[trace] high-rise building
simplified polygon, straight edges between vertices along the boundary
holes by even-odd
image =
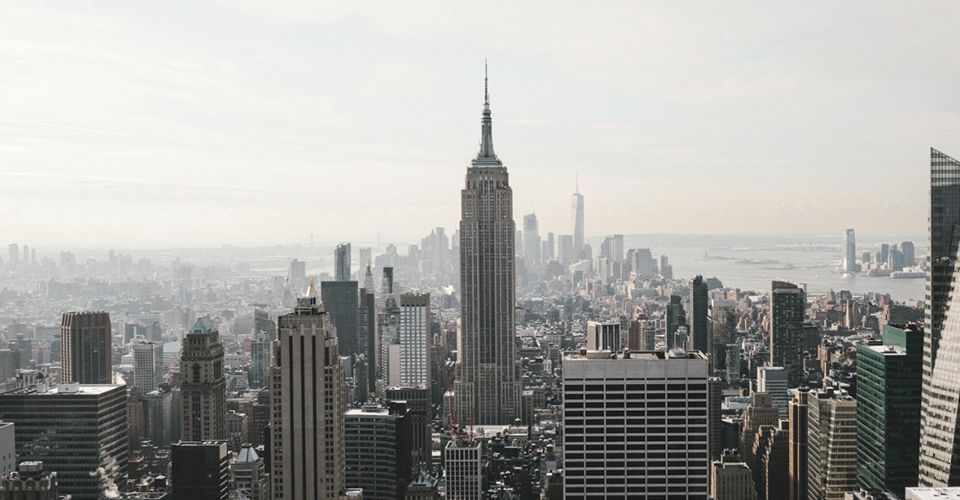
[[[421,387],[430,388],[431,378],[430,350],[432,345],[431,328],[430,293],[403,293],[400,299],[400,313],[399,336],[400,343],[399,356],[399,385],[409,387]]]
[[[271,416],[271,466],[272,496],[277,500],[294,498],[308,500],[335,498],[344,488],[343,418],[346,407],[346,391],[337,346],[337,338],[332,334],[329,315],[319,303],[315,286],[311,282],[306,297],[299,298],[294,312],[278,317],[279,330],[271,372],[271,402],[273,409]]]
[[[586,331],[586,345],[588,350],[600,350],[619,351],[621,348],[621,326],[619,321],[608,321],[604,322],[588,321]]]
[[[625,497],[706,498],[708,491],[709,460],[708,389],[708,358],[702,353],[681,351],[644,353],[583,350],[578,354],[568,354],[563,360],[564,427],[563,432],[564,493],[567,498],[604,498],[611,495]],[[592,452],[602,446],[605,453]],[[594,416],[599,411],[607,412],[600,416]]]
[[[348,409],[344,418],[345,476],[346,488],[362,488],[364,500],[391,500],[404,497],[406,487],[411,478],[411,443],[410,420],[405,403],[393,402],[388,409],[376,403],[369,403],[360,408]]]
[[[574,260],[578,260],[582,257],[585,241],[584,212],[584,197],[579,191],[579,185],[572,196],[573,238],[573,250]]]
[[[749,465],[751,470],[755,472],[759,470],[759,461],[754,448],[755,441],[763,426],[774,426],[780,418],[770,394],[762,392],[753,392],[750,404],[743,412],[740,445],[740,454],[744,461]]]
[[[84,385],[74,384],[60,384],[57,388],[46,388],[43,384],[23,386],[15,390],[0,394],[0,419],[14,423],[16,431],[16,449],[18,458],[23,461],[43,461],[45,470],[56,472],[61,495],[72,495],[73,500],[99,500],[106,485],[119,483],[127,472],[128,441],[127,436],[127,388],[122,385]]]
[[[471,442],[457,437],[450,440],[444,450],[444,460],[446,479],[446,498],[450,500],[482,500],[483,496],[483,487],[482,446],[479,440]]]
[[[855,229],[846,229],[843,235],[843,248],[844,250],[841,269],[844,273],[854,273],[859,271],[859,268],[856,262],[856,250]]]
[[[217,500],[227,500],[229,489],[229,457],[226,441],[204,441],[202,442],[182,442],[172,445],[171,449],[172,489],[172,500],[192,500],[196,499]]]
[[[377,305],[375,297],[375,290],[370,265],[366,269],[366,275],[365,286],[359,290],[358,329],[358,341],[359,347],[363,352],[367,373],[367,386],[364,392],[368,394],[376,390],[378,350],[377,345]],[[366,401],[366,396],[360,401]]]
[[[359,304],[358,281],[322,281],[321,286],[321,294],[322,302],[332,323],[333,330],[337,338],[341,355],[347,356],[360,353],[361,349],[358,337],[358,324]]]
[[[761,366],[757,368],[757,391],[770,394],[772,401],[778,412],[780,419],[788,419],[788,382],[786,369],[782,367]]]
[[[711,473],[710,499],[715,500],[757,500],[757,495],[751,471],[747,464],[739,460],[739,456],[732,454],[724,454],[720,459],[712,462]]]
[[[638,312],[636,318],[631,321],[628,335],[626,348],[635,351],[654,351],[656,348],[655,338],[656,332],[656,326],[655,321],[648,319],[646,315]]]
[[[184,441],[201,441],[226,439],[226,381],[224,373],[224,348],[219,339],[219,334],[209,317],[200,317],[190,332],[183,337],[180,369],[183,379],[181,390],[183,405],[181,415],[181,436]]]
[[[251,363],[248,375],[248,382],[251,388],[261,388],[268,386],[270,361],[272,350],[272,339],[266,335],[260,334],[256,334],[250,344],[251,348]]]
[[[336,245],[335,251],[335,281],[347,281],[351,280],[351,244],[347,242]]]
[[[691,286],[691,301],[690,328],[690,349],[708,354],[712,354],[712,345],[710,333],[708,312],[709,308],[708,288],[702,276],[698,275],[693,280]]]
[[[558,239],[558,260],[562,266],[567,266],[577,259],[574,247],[572,235],[560,235]]]
[[[64,497],[59,496],[59,485],[56,472],[44,470],[44,462],[36,461],[24,461],[19,464],[15,471],[10,471],[0,476],[0,500],[59,500]]]
[[[289,285],[297,287],[302,285],[305,281],[306,277],[306,263],[297,259],[293,259],[289,264],[288,271],[288,281]]]
[[[936,150],[931,147],[931,172],[928,263],[924,323],[924,340],[919,481],[920,486],[944,486],[960,484],[960,435],[957,431],[960,409],[956,395],[960,390],[960,378],[957,374],[960,361],[960,317],[947,318],[948,304],[954,304],[951,309],[960,309],[960,294],[950,294],[956,288],[955,271],[960,233],[957,229],[960,225],[960,162]],[[949,355],[949,360],[940,366],[940,351]]]
[[[542,252],[541,258],[542,262],[546,263],[552,261],[556,259],[556,242],[555,233],[551,232],[548,232],[547,237],[545,241],[545,252]]]
[[[230,464],[230,478],[234,490],[248,500],[266,500],[270,499],[269,488],[269,476],[266,472],[264,461],[250,444],[244,444],[233,463]]]
[[[807,468],[808,449],[807,422],[807,404],[809,392],[800,388],[794,394],[794,398],[790,400],[788,408],[789,420],[788,463],[788,500],[807,500],[807,483],[808,479]]]
[[[74,382],[84,384],[108,384],[112,382],[112,373],[111,324],[108,312],[65,312],[61,318],[61,353],[62,373],[61,377],[64,382]]]
[[[19,245],[16,243],[10,243],[8,246],[8,265],[13,266],[18,265],[20,256]]]
[[[902,497],[905,487],[917,485],[920,426],[920,394],[922,386],[922,362],[923,334],[915,324],[906,329],[885,324],[883,332],[884,345],[859,345],[857,349],[857,454],[859,485],[867,491],[890,490]]]
[[[846,492],[855,491],[857,487],[856,433],[857,421],[857,402],[843,391],[829,388],[809,391],[807,424],[808,428],[808,498],[831,500],[842,500]]]
[[[432,420],[431,407],[431,393],[428,389],[420,387],[392,387],[385,390],[385,398],[388,403],[405,403],[409,413],[411,436],[411,464],[416,465],[426,465],[431,462],[432,444],[431,424]]]
[[[163,346],[162,342],[147,341],[139,337],[133,344],[132,348],[134,361],[134,375],[133,386],[140,390],[144,394],[153,390],[162,382],[167,369],[163,359]]]
[[[0,421],[0,475],[9,473],[16,470],[15,425],[13,422],[6,422]]]
[[[675,335],[680,327],[686,325],[686,316],[682,302],[682,298],[678,295],[670,295],[670,301],[666,307],[666,320],[665,343],[668,351],[676,347],[683,347],[677,345]]]
[[[492,121],[488,94],[485,90],[480,151],[467,170],[465,186],[461,193],[462,218],[460,223],[461,313],[461,342],[458,346],[457,376],[454,385],[457,419],[464,424],[511,424],[519,415],[520,380],[515,335],[515,304],[516,278],[514,254],[515,225],[513,220],[512,197],[508,172],[494,152],[492,137]]]
[[[542,248],[538,222],[535,212],[523,216],[523,237],[524,259],[526,265],[528,269],[535,269],[541,264],[541,252]]]
[[[804,332],[803,326],[805,314],[806,301],[803,289],[791,283],[773,280],[771,288],[770,312],[771,316],[770,327],[770,365],[784,367],[787,371],[788,387],[795,387],[800,386],[804,377],[803,358]]]

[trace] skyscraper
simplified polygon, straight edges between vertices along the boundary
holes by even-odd
[[[183,404],[181,415],[181,436],[184,441],[201,441],[226,439],[226,381],[224,373],[224,349],[219,340],[219,334],[210,319],[206,316],[198,319],[191,332],[185,335],[182,342],[182,350],[180,367],[183,378],[181,389]]]
[[[335,281],[347,281],[351,280],[351,244],[347,242],[336,245],[335,251]]]
[[[691,286],[691,309],[690,350],[700,351],[706,354],[712,354],[712,345],[710,333],[708,311],[708,292],[707,285],[702,276],[698,275],[693,280]]]
[[[678,295],[670,295],[670,301],[666,308],[666,321],[665,342],[667,350],[683,346],[676,346],[675,335],[679,327],[686,324],[685,312],[682,303],[682,298]]]
[[[146,341],[139,337],[132,347],[134,359],[134,379],[132,385],[140,390],[142,394],[152,391],[162,382],[166,371],[166,367],[163,361],[163,344],[160,342]]]
[[[478,441],[470,442],[455,438],[450,440],[444,450],[444,462],[446,471],[446,498],[452,500],[481,500],[483,496],[482,444]]]
[[[519,414],[518,402],[520,394],[519,367],[516,360],[515,325],[515,281],[514,240],[516,231],[513,218],[512,195],[507,170],[495,154],[492,139],[492,120],[485,78],[485,94],[480,151],[467,170],[465,186],[461,193],[462,217],[460,224],[461,309],[462,345],[458,346],[458,365],[455,386],[457,420],[464,424],[510,424]]]
[[[250,345],[251,349],[251,362],[250,369],[248,373],[248,383],[251,388],[262,388],[268,385],[270,361],[272,350],[272,339],[266,335],[257,333],[253,338]]]
[[[430,293],[405,293],[401,295],[400,310],[399,338],[400,342],[399,361],[399,381],[401,386],[430,388],[431,378],[430,354],[431,344],[431,328]]]
[[[810,391],[808,399],[808,498],[819,499],[843,499],[845,492],[855,491],[857,487],[856,438],[857,402],[843,391],[827,388],[828,389]]]
[[[581,258],[585,242],[584,213],[584,197],[579,191],[579,186],[577,183],[577,188],[572,197],[573,237],[573,259],[577,260]]]
[[[271,375],[271,402],[273,409],[271,414],[272,494],[276,500],[289,499],[314,500],[335,498],[344,489],[344,454],[343,441],[346,394],[337,346],[337,338],[331,333],[330,318],[319,303],[315,286],[311,283],[306,297],[298,299],[294,312],[278,317],[279,332]]]
[[[859,271],[856,261],[856,246],[855,233],[854,229],[846,229],[843,236],[843,248],[844,250],[842,262],[842,271],[848,273],[854,273]]]
[[[346,488],[363,488],[363,499],[378,500],[391,500],[404,497],[406,486],[411,478],[411,440],[410,419],[405,402],[394,402],[387,408],[375,403],[369,403],[360,408],[347,409],[344,419],[345,480]]]
[[[808,445],[807,426],[807,404],[809,392],[800,388],[794,394],[794,398],[788,403],[789,427],[788,454],[788,462],[789,500],[807,500]]]
[[[803,357],[804,331],[803,327],[806,303],[804,290],[791,283],[778,281],[772,281],[771,290],[770,354],[770,365],[775,366],[783,366],[787,371],[788,387],[795,387],[800,386],[804,376]]]
[[[200,499],[213,500],[226,500],[228,496],[229,476],[227,443],[223,441],[209,441],[205,442],[182,442],[175,444],[171,447],[172,482],[172,500]]]
[[[774,405],[778,410],[779,418],[784,419],[788,418],[788,383],[786,370],[782,367],[761,366],[757,368],[757,390],[760,392],[766,392],[770,395]]]
[[[524,259],[528,269],[535,269],[541,262],[541,252],[542,248],[538,222],[535,212],[523,216],[523,235]]]
[[[564,234],[559,236],[558,241],[558,260],[562,265],[566,266],[573,262],[576,258],[576,252],[574,249],[573,236]]]
[[[61,346],[62,380],[66,382],[75,382],[83,384],[107,384],[112,382],[111,324],[109,314],[105,312],[65,312],[61,318]]]
[[[619,321],[610,321],[604,322],[588,321],[586,331],[586,341],[587,349],[594,350],[604,350],[617,351],[621,349],[621,326]]]
[[[960,162],[936,150],[931,147],[931,173],[929,231],[929,249],[924,322],[924,340],[919,481],[920,486],[944,486],[960,484],[960,436],[956,431],[960,410],[956,396],[960,389],[957,373],[960,362],[960,317],[950,318],[951,328],[947,328],[947,307],[949,303],[960,304],[960,294],[950,295],[955,282],[954,276],[957,259],[957,249],[960,239]],[[942,366],[938,365],[941,344],[948,336],[950,340],[950,361]],[[960,305],[955,305],[951,308],[956,310]]]
[[[610,495],[626,498],[706,498],[708,491],[709,460],[708,389],[708,360],[702,352],[642,352],[581,351],[577,354],[567,354],[563,360],[563,456],[566,498],[605,498]],[[591,450],[604,449],[600,454]]]
[[[362,352],[358,336],[358,324],[359,306],[358,281],[322,281],[321,286],[322,302],[330,319],[337,338],[341,355],[347,356]]]

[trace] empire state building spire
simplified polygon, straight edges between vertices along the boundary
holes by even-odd
[[[501,165],[494,151],[492,137],[492,122],[488,86],[487,67],[485,62],[484,97],[484,106],[482,118],[482,132],[480,144],[480,150],[474,163],[475,165],[480,164],[486,164]]]

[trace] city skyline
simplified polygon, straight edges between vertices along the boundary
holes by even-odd
[[[142,248],[306,242],[308,232],[283,214],[316,211],[318,236],[340,241],[370,238],[375,227],[385,240],[409,241],[434,226],[455,227],[458,199],[441,188],[456,182],[463,151],[476,146],[469,118],[475,116],[482,59],[490,58],[492,93],[500,109],[501,150],[510,160],[519,214],[537,211],[542,233],[571,234],[569,200],[578,182],[586,198],[587,234],[823,234],[853,227],[862,233],[916,233],[925,228],[924,185],[916,171],[931,145],[955,157],[960,149],[960,121],[945,109],[957,109],[951,53],[936,43],[958,18],[944,3],[919,11],[890,3],[867,11],[850,6],[794,6],[790,17],[770,6],[645,8],[617,5],[587,14],[572,6],[558,6],[552,18],[531,25],[530,7],[493,5],[481,14],[502,38],[516,43],[468,38],[445,49],[427,50],[426,41],[462,28],[481,12],[440,9],[414,19],[416,32],[395,29],[413,14],[393,9],[226,6],[207,4],[196,8],[248,29],[241,40],[232,29],[174,24],[179,6],[166,16],[118,8],[106,13],[75,5],[63,10],[15,4],[1,26],[14,42],[0,47],[16,78],[0,82],[7,114],[3,119],[0,180],[10,194],[0,203],[0,232],[12,241],[34,239],[36,245],[75,244]],[[728,195],[728,210],[712,210],[712,192]],[[412,177],[431,178],[409,196]],[[622,47],[617,41],[635,29],[640,34]],[[87,25],[101,28],[97,37],[82,36]],[[669,29],[681,17],[692,29]],[[844,221],[825,216],[839,212],[852,214]],[[361,56],[370,58],[361,70],[352,63]],[[242,232],[229,220],[245,219]],[[35,237],[38,224],[51,229]],[[71,231],[83,220],[84,232]]]

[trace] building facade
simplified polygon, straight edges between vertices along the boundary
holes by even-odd
[[[770,325],[770,365],[784,367],[787,371],[787,376],[789,387],[798,387],[802,382],[804,376],[803,355],[804,322],[806,302],[804,290],[791,283],[779,281],[774,281],[771,286],[770,307],[771,320]]]
[[[103,312],[65,312],[61,318],[61,381],[85,384],[112,384],[112,330],[109,313]]]
[[[198,320],[190,333],[183,337],[180,369],[183,380],[180,388],[183,401],[181,415],[181,438],[186,441],[201,441],[226,439],[226,381],[224,373],[224,349],[219,339],[219,334],[208,317],[203,317]]]

